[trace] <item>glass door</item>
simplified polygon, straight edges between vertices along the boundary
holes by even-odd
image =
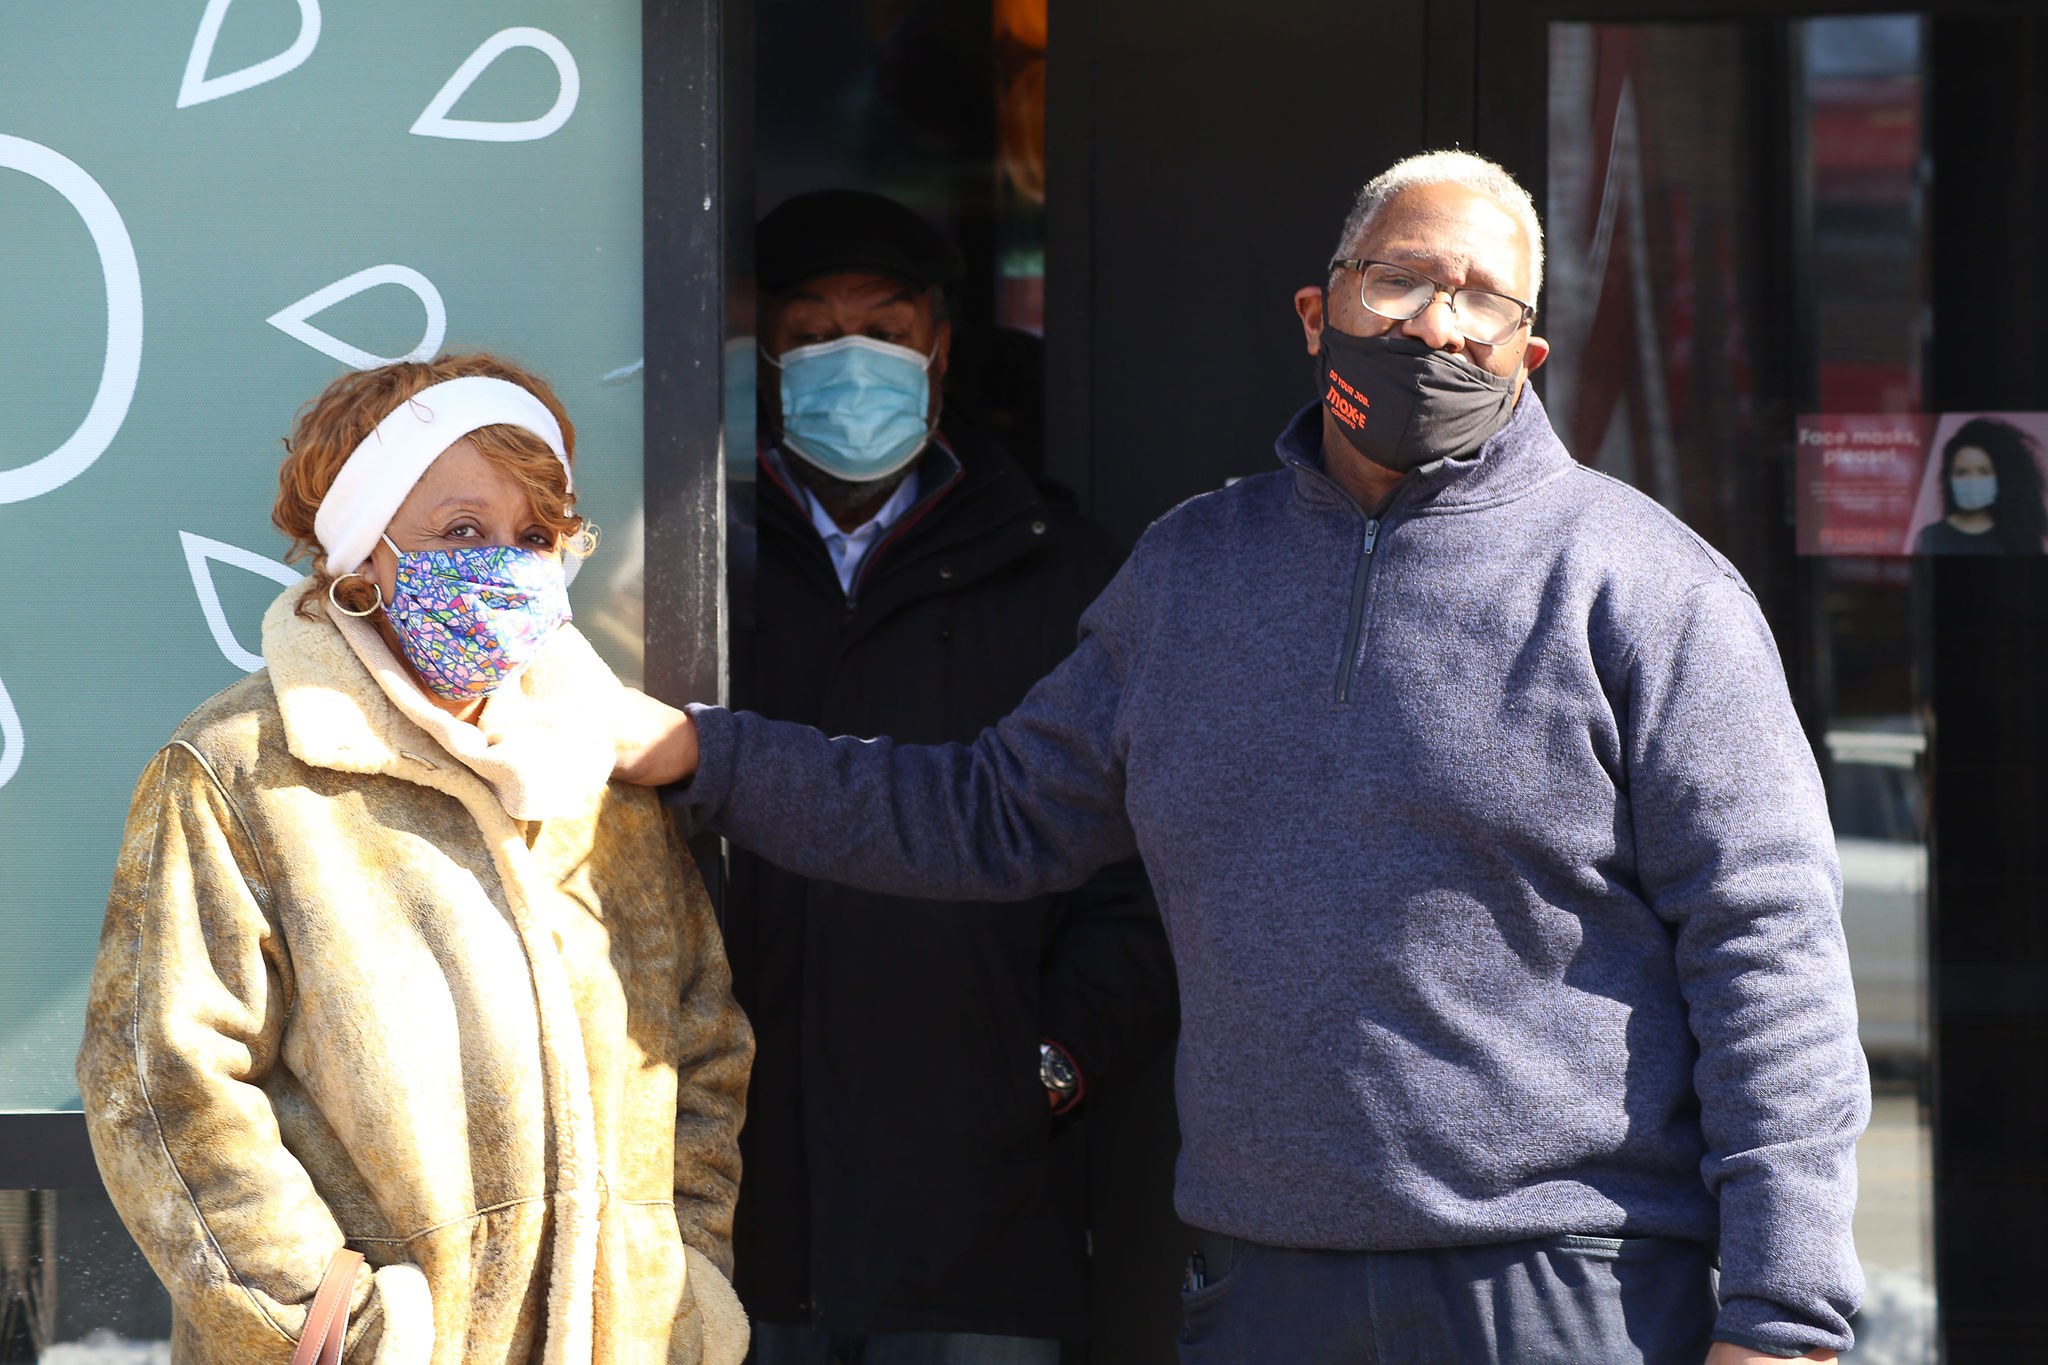
[[[2048,1038],[2048,854],[2040,820],[2048,814],[2048,558],[2043,558],[2048,472],[2048,273],[2039,268],[2048,108],[2035,74],[2048,50],[2048,18],[2018,6],[1929,4],[1914,12],[1786,17],[1778,7],[1732,0],[1672,22],[1668,5],[1559,3],[1480,6],[1478,146],[1544,190],[1551,268],[1539,326],[1555,347],[1540,381],[1558,428],[1578,457],[1652,494],[1730,556],[1764,603],[1828,787],[1844,878],[1844,919],[1876,1105],[1859,1153],[1858,1247],[1869,1282],[1857,1358],[1884,1362],[1965,1361],[2048,1350],[2043,1252],[2018,1230],[2048,1211]],[[1540,83],[1525,70],[1530,50],[1546,56]]]
[[[1867,1357],[1908,1362],[1935,1358],[1931,1100],[1927,1015],[1926,715],[1915,691],[1910,568],[1899,526],[1872,553],[1810,553],[1799,438],[1842,439],[1845,470],[1884,460],[1918,469],[1927,316],[1921,22],[1911,15],[1778,22],[1549,24],[1547,334],[1554,344],[1545,402],[1578,457],[1649,492],[1729,555],[1759,592],[1777,627],[1826,776],[1844,874],[1844,921],[1875,1092],[1873,1122],[1859,1149],[1858,1245],[1870,1287],[1860,1332]],[[1852,444],[1890,431],[1894,417],[1911,450]],[[1888,509],[1857,506],[1856,531]],[[1791,492],[1795,526],[1781,511]]]

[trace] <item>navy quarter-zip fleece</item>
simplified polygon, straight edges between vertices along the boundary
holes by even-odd
[[[1840,877],[1821,783],[1757,602],[1729,564],[1652,500],[1571,460],[1530,390],[1507,427],[1474,454],[1409,474],[1375,520],[1321,471],[1319,408],[1304,409],[1279,440],[1282,469],[1186,502],[1154,525],[1086,616],[1076,651],[974,745],[900,746],[699,708],[700,770],[670,797],[711,828],[795,871],[898,894],[997,899],[1066,888],[1134,847],[1145,856],[1171,940],[1181,982],[1179,1211],[1190,1223],[1257,1242],[1298,1248],[1413,1249],[1569,1233],[1719,1241],[1723,1334],[1774,1348],[1846,1347],[1862,1284],[1851,1238],[1856,1142],[1870,1107],[1840,917]]]

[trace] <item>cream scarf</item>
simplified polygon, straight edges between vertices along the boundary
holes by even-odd
[[[587,814],[601,795],[617,762],[613,722],[620,710],[622,686],[574,626],[562,626],[532,662],[489,699],[473,725],[436,708],[370,623],[326,608],[326,619],[309,622],[294,611],[306,581],[281,594],[264,617],[264,650],[293,755],[308,763],[346,771],[407,775],[401,757],[432,765],[459,764],[485,783],[511,818],[522,822]]]

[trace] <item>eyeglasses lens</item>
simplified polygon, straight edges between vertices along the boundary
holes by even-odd
[[[1503,296],[1489,292],[1468,290],[1460,293],[1454,302],[1454,315],[1467,338],[1481,344],[1494,345],[1508,340],[1521,323],[1523,312],[1521,305]]]
[[[1361,275],[1361,302],[1370,312],[1402,322],[1418,315],[1429,305],[1437,290],[1434,282],[1415,273],[1374,263]],[[1523,312],[1521,304],[1502,295],[1474,289],[1461,289],[1452,299],[1453,317],[1463,335],[1470,341],[1491,346],[1509,339],[1522,322]]]
[[[1371,312],[1396,320],[1405,320],[1418,314],[1430,303],[1435,287],[1431,281],[1413,273],[1375,264],[1367,267],[1361,277],[1361,301]]]

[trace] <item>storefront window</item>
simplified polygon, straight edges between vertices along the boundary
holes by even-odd
[[[1934,1360],[1929,1103],[1927,717],[1916,696],[1910,562],[1901,556],[1912,498],[1873,511],[1841,494],[1833,506],[1839,531],[1850,515],[1897,517],[1898,524],[1867,539],[1881,554],[1796,554],[1791,509],[1808,505],[1797,450],[1817,432],[1852,443],[1851,469],[1871,468],[1887,421],[1919,440],[1928,325],[1919,19],[1890,15],[1795,22],[1550,25],[1549,275],[1542,326],[1554,345],[1544,393],[1556,424],[1579,457],[1655,496],[1729,557],[1756,589],[1777,635],[1826,780],[1844,876],[1844,924],[1875,1095],[1874,1120],[1859,1149],[1858,1247],[1871,1286],[1859,1330],[1859,1358],[1916,1363]],[[1796,548],[1821,548],[1804,528]]]
[[[1858,1245],[1868,1281],[1865,1315],[1871,1350],[1901,1361],[1935,1360],[1928,1006],[1928,822],[1924,791],[1928,722],[1915,697],[1910,564],[1893,544],[1883,556],[1826,555],[1816,561],[1824,583],[1819,635],[1828,705],[1827,770],[1844,886],[1844,923],[1855,973],[1861,1034],[1873,1074],[1873,1118],[1859,1151]],[[1902,15],[1814,20],[1793,27],[1803,86],[1794,114],[1803,146],[1813,323],[1809,342],[1814,390],[1811,411],[1823,414],[1919,414],[1924,407],[1922,360],[1929,337],[1920,20]]]

